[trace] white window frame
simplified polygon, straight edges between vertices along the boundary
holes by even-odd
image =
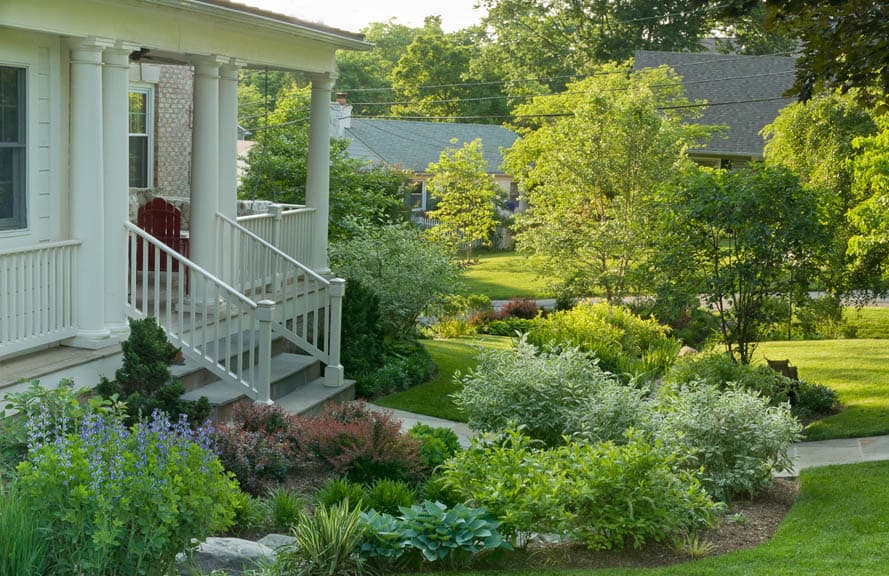
[[[137,93],[146,94],[146,127],[147,133],[143,135],[147,136],[146,175],[146,184],[145,188],[139,187],[135,189],[152,189],[154,181],[154,149],[155,131],[154,116],[155,88],[153,84],[137,83],[130,83],[128,91],[128,97],[130,93]],[[129,132],[129,97],[128,99],[128,146],[129,144],[129,138],[133,136],[143,136],[141,133],[133,133]]]
[[[0,233],[12,233],[26,231],[28,227],[29,201],[29,180],[28,175],[30,155],[28,139],[29,132],[28,117],[29,104],[28,100],[28,70],[25,66],[0,63],[0,67],[14,70],[18,72],[19,90],[19,143],[11,144],[0,142],[0,148],[16,148],[21,150],[22,158],[20,167],[21,175],[17,182],[17,186],[13,193],[16,200],[15,205],[16,209],[12,217],[6,218],[0,218]]]

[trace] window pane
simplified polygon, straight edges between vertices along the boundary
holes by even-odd
[[[129,133],[147,134],[147,93],[143,92],[129,92]]]
[[[6,230],[23,228],[27,225],[26,210],[26,194],[25,165],[26,155],[24,127],[25,107],[24,91],[25,87],[25,74],[23,69],[0,66],[0,230]]]
[[[0,220],[13,218],[15,198],[13,176],[13,149],[9,148],[0,148]]]
[[[148,179],[148,137],[147,136],[130,136],[129,141],[129,186],[137,188],[146,188],[149,186]]]
[[[18,143],[20,135],[19,99],[23,86],[23,75],[20,69],[0,67],[0,142],[7,143]]]

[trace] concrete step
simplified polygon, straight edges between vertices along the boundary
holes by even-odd
[[[326,404],[353,400],[355,396],[355,382],[347,379],[341,387],[327,387],[323,379],[319,378],[275,401],[285,410],[290,413],[306,416],[316,415],[322,412]]]
[[[306,355],[287,353],[281,353],[272,357],[271,366],[271,398],[276,401],[288,396],[320,380],[321,366],[319,361]],[[240,404],[253,402],[246,389],[242,386],[217,379],[187,391],[182,398],[188,400],[196,400],[203,396],[207,397],[213,409],[211,420],[218,422],[230,421],[235,407]]]

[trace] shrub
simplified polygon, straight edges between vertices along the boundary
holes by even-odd
[[[384,366],[358,379],[356,386],[356,393],[359,397],[370,398],[393,393],[404,390],[425,382],[433,372],[435,367],[426,349],[414,341],[399,346],[399,350],[386,355]]]
[[[658,411],[656,419],[651,424],[657,435],[665,442],[690,455],[689,463],[692,468],[703,468],[702,483],[709,493],[720,500],[727,501],[738,494],[751,494],[771,481],[773,472],[790,469],[792,463],[789,453],[794,442],[798,440],[801,427],[786,406],[771,406],[757,393],[737,388],[723,390],[701,383],[692,383],[675,390],[667,391],[658,398]]]
[[[680,347],[678,342],[668,337],[667,328],[652,320],[644,320],[632,314],[627,308],[605,304],[580,303],[571,310],[557,312],[534,323],[529,331],[528,341],[539,346],[554,343],[567,346],[574,346],[596,355],[602,369],[628,378],[641,375],[647,381],[657,378],[673,363]]]
[[[232,508],[234,515],[232,526],[232,530],[237,533],[244,531],[249,532],[255,530],[259,530],[267,527],[268,523],[268,508],[263,500],[252,496],[245,492],[239,490],[233,499]]]
[[[412,487],[404,482],[383,479],[374,483],[367,493],[366,508],[376,510],[380,512],[392,514],[397,514],[401,507],[410,507],[416,500],[416,492]]]
[[[436,338],[452,338],[475,333],[475,326],[470,320],[481,314],[494,314],[489,296],[483,295],[473,295],[465,296],[453,294],[441,299],[427,308],[426,315],[435,320],[425,332]]]
[[[682,469],[683,456],[659,442],[652,442],[637,433],[623,447],[607,442],[593,444],[572,442],[556,448],[540,450],[521,433],[510,431],[495,441],[475,440],[471,448],[458,454],[444,465],[444,482],[474,505],[487,507],[509,533],[550,532],[564,533],[582,540],[592,549],[620,548],[628,544],[638,547],[649,540],[660,541],[681,530],[693,530],[710,523],[723,508],[710,499],[693,472]]]
[[[317,499],[319,504],[328,508],[346,501],[350,502],[354,506],[363,509],[367,508],[366,503],[368,497],[367,492],[361,484],[356,483],[344,478],[339,478],[328,481],[319,491]]]
[[[417,481],[423,477],[425,469],[420,458],[418,443],[400,433],[400,424],[388,414],[371,410],[360,402],[328,406],[323,415],[303,420],[301,424],[307,450],[330,469],[356,482],[368,484],[378,479],[385,478],[396,480]]]
[[[47,549],[44,537],[40,531],[36,516],[31,511],[14,483],[4,487],[0,486],[0,552],[0,574],[12,576],[43,576],[47,562]]]
[[[476,329],[478,333],[500,336],[509,336],[514,337],[529,332],[535,324],[536,320],[530,320],[519,318],[507,318],[500,320],[493,320],[478,326]]]
[[[384,336],[381,323],[379,299],[373,291],[356,279],[348,280],[342,307],[341,361],[348,376],[354,378],[369,374],[382,367],[384,358]]]
[[[538,316],[539,310],[536,301],[525,298],[514,298],[501,307],[499,314],[500,319],[511,318],[516,318],[529,320]]]
[[[297,494],[281,487],[277,487],[269,490],[263,504],[267,511],[266,517],[268,520],[270,530],[276,532],[289,532],[292,526],[298,521],[299,515],[302,511],[305,505],[304,500]]]
[[[299,430],[293,418],[276,405],[249,404],[237,406],[234,411],[232,424],[220,425],[213,434],[214,446],[224,467],[235,475],[242,489],[256,496],[262,495],[271,487],[285,480],[299,468],[303,458],[299,443]]]
[[[590,442],[611,441],[617,444],[624,444],[627,440],[626,433],[629,428],[638,428],[648,419],[651,408],[647,391],[617,382],[606,382],[591,396],[582,400],[565,414],[565,432],[575,438]]]
[[[790,402],[792,413],[799,418],[807,420],[835,412],[839,399],[834,391],[826,387],[788,378],[766,366],[751,366],[735,362],[725,353],[713,353],[682,357],[665,375],[664,382],[672,386],[679,386],[697,381],[723,390],[734,386],[760,394],[774,407]]]
[[[435,428],[419,422],[409,430],[409,436],[420,443],[420,454],[427,468],[433,470],[461,449],[459,439],[456,433],[448,428]]]
[[[43,534],[48,550],[52,550],[50,572],[60,575],[144,574],[148,576],[161,576],[171,570],[177,554],[191,549],[209,534],[225,529],[233,518],[232,505],[237,497],[237,485],[225,474],[217,457],[209,448],[210,440],[206,430],[192,431],[183,417],[175,426],[161,412],[155,412],[149,421],[141,422],[128,431],[117,417],[90,416],[80,423],[62,421],[51,423],[43,416],[29,421],[29,432],[32,444],[27,461],[19,465],[20,488],[34,518],[46,530]]]
[[[336,273],[350,280],[358,280],[365,286],[373,290],[379,299],[382,325],[386,334],[396,339],[402,338],[412,333],[417,319],[423,310],[442,296],[454,292],[459,279],[459,269],[449,252],[440,245],[425,239],[422,232],[411,226],[389,225],[385,226],[369,226],[359,230],[353,237],[331,245],[331,262]]]
[[[323,506],[316,509],[314,515],[301,513],[293,529],[294,544],[279,549],[275,570],[279,574],[298,574],[302,576],[327,576],[339,574],[354,576],[360,576],[368,572],[366,560],[357,553],[366,530],[361,520],[361,510],[345,500],[342,504],[329,507]]]
[[[171,418],[177,419],[180,414],[185,414],[193,426],[202,425],[212,410],[205,396],[196,401],[188,401],[181,399],[186,390],[181,383],[171,381],[170,365],[176,360],[179,350],[168,342],[165,334],[153,317],[140,320],[129,320],[130,336],[122,344],[123,357],[121,368],[116,371],[114,382],[103,378],[97,389],[98,394],[105,398],[117,397],[125,403],[130,424],[143,417],[147,417],[157,409],[165,413]]]
[[[525,433],[550,445],[559,444],[566,431],[565,418],[567,413],[593,394],[605,383],[613,378],[599,369],[590,355],[575,348],[568,348],[561,352],[541,351],[521,338],[511,350],[485,350],[480,353],[477,367],[465,375],[455,374],[463,389],[453,395],[456,405],[464,411],[472,428],[485,431],[500,431],[511,425],[521,425]]]

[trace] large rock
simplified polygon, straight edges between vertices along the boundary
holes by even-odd
[[[263,562],[274,562],[276,554],[273,549],[257,542],[235,538],[210,537],[203,543],[193,555],[190,561],[181,561],[179,565],[181,573],[187,575],[205,574],[215,570],[221,570],[230,575],[236,576],[242,574],[246,570],[254,569]]]
[[[297,540],[292,536],[281,534],[274,534],[269,534],[258,541],[258,543],[266,546],[274,550],[276,550],[282,547],[291,545]]]

